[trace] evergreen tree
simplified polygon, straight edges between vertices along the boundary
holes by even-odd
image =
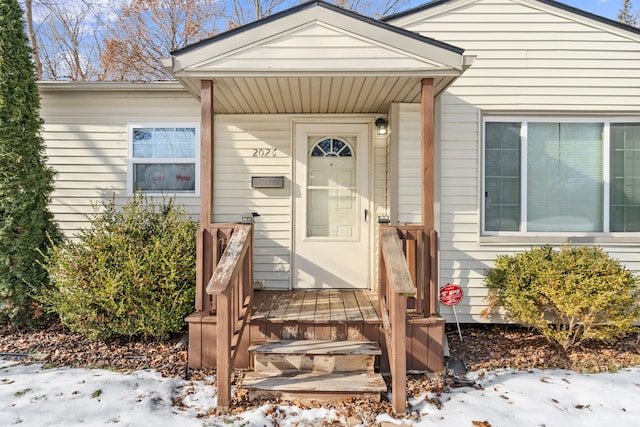
[[[35,80],[35,71],[23,23],[22,10],[17,0],[0,0],[0,320],[9,320],[14,327],[34,326],[37,322],[40,312],[34,298],[47,282],[47,274],[42,262],[44,254],[48,252],[51,240],[56,241],[60,235],[47,206],[53,187],[54,172],[45,165],[44,141],[39,134],[43,123],[39,114],[40,100]]]
[[[623,3],[622,9],[619,10],[617,17],[619,22],[629,25],[637,27],[640,23],[640,19],[638,13],[633,11],[633,6],[630,0],[624,0]]]

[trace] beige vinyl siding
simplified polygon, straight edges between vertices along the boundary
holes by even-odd
[[[215,70],[255,70],[257,64],[269,69],[298,70],[302,71],[327,69],[334,70],[352,70],[385,69],[389,70],[430,68],[442,66],[441,63],[409,55],[405,52],[345,31],[332,25],[316,22],[293,30],[277,39],[265,41],[247,48],[221,59],[215,58]],[[274,112],[277,100],[276,98],[273,102]],[[379,58],[386,58],[382,63]]]
[[[421,166],[422,151],[421,146],[421,104],[396,103],[391,106],[392,147],[389,152],[390,174],[390,187],[398,189],[391,194],[391,217],[392,223],[403,224],[418,224],[422,223],[421,201],[422,195],[421,179],[422,181]],[[434,211],[437,217],[439,213],[438,200],[440,196],[438,185],[439,179],[438,174],[440,169],[439,160],[440,135],[442,130],[439,121],[441,110],[440,100],[436,100],[434,108],[435,122],[435,142],[436,148],[435,175],[436,183],[435,194],[436,204]],[[439,229],[438,224],[435,229]]]
[[[159,122],[163,123],[182,122],[199,122],[199,103],[189,94],[174,83],[149,85],[126,84],[109,91],[92,86],[82,90],[72,84],[65,87],[54,84],[42,84],[40,88],[42,100],[41,115],[45,122],[42,135],[46,143],[47,164],[57,172],[50,208],[65,234],[72,237],[79,229],[90,225],[87,216],[94,212],[92,205],[115,198],[116,205],[123,205],[127,199],[127,125],[132,122]],[[197,217],[199,213],[199,198],[190,196],[176,198],[178,202],[184,204],[191,215]]]
[[[374,205],[373,210],[372,222],[376,223],[379,215],[388,215],[388,187],[387,183],[388,175],[387,165],[388,167],[387,153],[389,144],[386,135],[377,135],[374,127],[372,132],[373,136],[373,150],[372,154],[373,170],[373,201]]]
[[[501,254],[511,254],[529,249],[534,242],[525,237],[513,244],[495,239],[481,239],[481,168],[482,114],[500,113],[505,115],[550,114],[578,115],[582,113],[620,115],[639,114],[640,87],[637,83],[640,48],[637,35],[577,16],[572,16],[564,11],[527,0],[452,1],[446,4],[451,10],[434,15],[428,9],[423,16],[406,17],[400,26],[465,48],[465,54],[477,55],[476,61],[441,99],[440,140],[440,216],[440,286],[451,282],[465,288],[465,298],[456,308],[460,322],[486,321],[479,314],[486,305],[487,292],[484,283],[484,271],[492,266],[496,257]],[[637,253],[637,245],[627,243],[601,244],[603,248],[633,271],[640,271],[640,259]],[[441,312],[451,323],[455,320],[451,307],[441,306]]]
[[[373,208],[371,217],[369,221],[370,225],[371,239],[371,251],[372,257],[370,277],[372,278],[371,283],[376,287],[378,274],[378,263],[379,259],[378,254],[379,249],[378,234],[378,218],[382,215],[389,215],[390,211],[389,201],[389,172],[388,168],[390,163],[388,154],[390,145],[388,135],[377,135],[375,127],[372,127],[373,143],[372,161],[373,165]]]
[[[479,217],[478,200],[479,177],[478,143],[480,132],[478,110],[462,102],[457,98],[445,95],[437,103],[438,126],[436,143],[438,147],[439,163],[436,179],[436,227],[440,234],[440,286],[451,283],[465,286],[466,298],[456,307],[462,321],[470,322],[477,320],[477,316],[485,305],[483,301],[486,295],[485,287],[482,283],[484,269],[488,267],[488,262],[496,254],[486,254],[478,244]],[[391,124],[397,129],[398,151],[396,155],[398,188],[396,220],[400,224],[421,222],[420,153],[420,104],[399,104],[391,108],[398,113],[392,116],[396,122]],[[454,321],[451,307],[441,306],[442,314],[450,321]],[[466,248],[470,254],[458,245],[468,241]],[[473,258],[478,254],[473,252],[479,252],[479,259]]]
[[[394,149],[394,166],[398,189],[395,197],[397,202],[397,210],[392,221],[399,224],[421,224],[421,163],[420,104],[395,104],[393,108],[397,108],[396,118],[397,124],[397,150]]]
[[[255,219],[254,240],[254,280],[271,289],[290,289],[290,280],[292,219],[291,198],[292,161],[291,150],[291,118],[287,115],[216,115],[214,122],[214,199],[213,222],[238,222],[244,213],[257,212],[260,216]],[[251,176],[284,176],[285,187],[281,189],[251,189]],[[255,157],[256,150],[275,149],[275,157]]]
[[[479,0],[453,2],[390,23],[465,48],[465,55],[478,55],[473,65],[453,86],[448,92],[484,110],[559,111],[605,111],[609,110],[637,112],[640,87],[637,83],[637,71],[640,58],[639,35],[530,0]]]

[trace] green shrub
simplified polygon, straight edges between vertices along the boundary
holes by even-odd
[[[160,337],[182,330],[184,317],[192,311],[195,292],[195,235],[198,225],[186,216],[185,211],[170,200],[157,204],[143,196],[137,194],[120,210],[116,208],[113,201],[102,204],[102,213],[96,208],[91,220],[91,227],[81,230],[77,239],[55,247],[47,262],[52,288],[43,294],[43,300],[50,310],[58,314],[63,324],[70,329],[92,339],[102,339],[118,336]]]
[[[51,241],[59,240],[61,236],[47,205],[53,188],[54,171],[46,166],[45,145],[40,133],[42,122],[39,112],[40,102],[31,53],[25,33],[22,18],[23,12],[16,0],[0,0],[0,322],[8,321],[14,328],[37,327],[43,318],[39,304],[33,298],[49,283],[46,271],[42,266],[42,254],[49,250]]]
[[[638,298],[640,294],[640,284],[639,279],[599,248],[563,246],[558,252],[548,245],[511,256],[499,256],[496,260],[495,267],[485,272],[485,281],[489,289],[489,307],[484,314],[488,316],[500,306],[504,307],[512,320],[536,329],[549,339],[565,348],[579,345],[587,340],[608,341],[623,336],[635,328],[634,322],[639,319],[640,309]]]

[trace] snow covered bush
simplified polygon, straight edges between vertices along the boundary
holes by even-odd
[[[503,255],[496,259],[495,267],[485,271],[485,281],[489,289],[489,306],[483,314],[490,316],[499,307],[504,307],[509,318],[519,323],[535,328],[550,340],[557,343],[566,349],[580,344],[587,340],[598,340],[607,341],[623,336],[635,328],[635,321],[640,319],[640,282],[638,278],[600,248],[583,246],[563,246],[558,252],[548,245],[511,256]]]
[[[43,300],[48,308],[58,315],[64,326],[91,339],[101,339],[119,336],[159,337],[182,330],[184,317],[192,311],[195,291],[195,235],[198,225],[187,216],[183,208],[176,206],[171,199],[158,204],[142,195],[136,195],[121,209],[116,208],[113,201],[103,203],[101,211],[96,210],[91,218],[91,226],[80,231],[76,239],[56,246],[47,261],[52,287],[44,293]]]

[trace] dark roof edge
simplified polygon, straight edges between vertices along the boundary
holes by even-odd
[[[554,0],[535,0],[535,1],[584,17],[609,25],[616,27],[623,30],[632,32],[636,34],[640,34],[640,29],[609,18],[604,17]],[[385,22],[407,16],[450,2],[451,0],[435,0],[421,5],[398,13],[386,16],[381,18],[381,21]]]
[[[424,11],[448,2],[451,0],[434,0],[429,2],[419,5],[409,9],[389,15],[380,18],[381,21],[385,22],[391,20],[400,18]]]
[[[390,31],[418,40],[423,41],[435,46],[461,55],[464,53],[464,49],[400,28],[373,18],[370,18],[355,12],[347,10],[321,0],[313,0],[306,2],[250,23],[200,41],[170,53],[172,55],[185,53],[198,48],[211,42],[215,42],[232,36],[239,33],[250,30],[266,23],[271,22],[296,13],[309,7],[316,6],[320,6],[383,29]]]

